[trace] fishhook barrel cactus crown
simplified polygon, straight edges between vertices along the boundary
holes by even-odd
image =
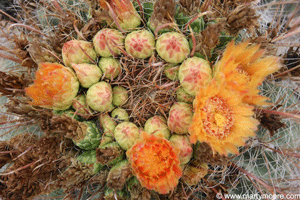
[[[286,70],[276,49],[277,41],[283,41],[298,31],[297,26],[291,25],[292,19],[287,20],[286,31],[279,33],[283,28],[272,29],[271,24],[266,33],[261,32],[258,12],[263,5],[257,7],[253,0],[244,1],[234,0],[226,2],[215,0],[194,1],[190,0],[143,1],[117,0],[77,0],[73,1],[57,0],[49,2],[25,0],[17,4],[21,9],[16,17],[0,12],[11,20],[3,31],[19,30],[12,37],[10,33],[4,34],[6,38],[14,42],[14,51],[0,44],[0,49],[8,52],[0,55],[16,63],[0,72],[0,93],[6,97],[4,104],[6,115],[0,129],[6,131],[0,134],[0,199],[37,199],[46,195],[51,198],[60,191],[65,198],[88,199],[209,199],[229,193],[252,191],[283,194],[289,189],[288,179],[297,180],[296,166],[298,133],[299,126],[286,118],[300,119],[297,113],[298,98],[292,89],[282,95],[286,77],[294,78],[297,67]],[[299,59],[299,53],[290,50],[285,56]],[[283,173],[276,173],[279,166]],[[13,66],[18,70],[12,74]]]

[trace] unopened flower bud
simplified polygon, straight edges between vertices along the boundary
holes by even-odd
[[[124,150],[127,150],[133,146],[135,141],[139,138],[139,128],[134,124],[130,122],[122,122],[115,128],[114,135],[117,142]]]
[[[179,102],[192,103],[194,99],[195,98],[186,92],[185,91],[182,87],[181,87],[177,89],[176,92],[177,101]]]
[[[99,81],[102,75],[102,71],[100,69],[97,65],[89,64],[72,64],[72,67],[75,71],[78,79],[81,84],[82,87],[87,88],[88,88]]]
[[[139,31],[134,31],[127,35],[125,39],[125,47],[126,51],[134,57],[137,58],[145,59],[149,57],[154,53],[155,45],[155,39],[152,33],[146,30],[137,30]]]
[[[93,42],[95,49],[95,51],[102,57],[108,57],[116,55],[118,55],[121,53],[120,48],[123,48],[124,42],[124,37],[121,32],[115,29],[113,29],[105,28],[101,30],[94,36],[93,41]]]
[[[193,155],[193,150],[192,145],[189,140],[188,136],[184,135],[173,134],[170,138],[169,140],[173,145],[175,147],[179,149],[180,150],[179,159],[181,164],[185,164],[189,162]]]
[[[90,63],[97,58],[96,52],[94,50],[93,45],[91,42],[87,42],[82,40],[72,40],[65,43],[64,44],[62,49],[62,53],[63,61],[66,66],[71,67],[72,62],[73,63],[75,64],[86,63]]]
[[[101,69],[103,73],[104,77],[110,80],[112,80],[118,76],[120,74],[121,70],[121,66],[118,60],[114,58],[110,57],[106,58],[101,58],[98,65]]]
[[[113,100],[112,100],[114,105],[117,106],[121,106],[125,104],[128,99],[128,93],[126,89],[124,87],[120,86],[116,86],[114,87],[113,88]]]
[[[201,58],[195,57],[191,57],[193,58],[189,58],[182,63],[179,68],[179,72],[178,76],[180,81],[180,83],[184,90],[189,94],[195,96],[201,87],[205,86],[209,83],[212,78],[212,71],[209,62]]]
[[[170,131],[168,127],[165,119],[161,116],[154,116],[147,120],[144,126],[144,129],[146,133],[157,135],[155,136],[162,135],[164,138],[169,139],[170,137]]]
[[[115,121],[120,122],[128,122],[129,120],[129,116],[126,110],[121,108],[117,108],[113,110],[111,114],[112,117]]]
[[[156,45],[156,49],[159,56],[167,62],[176,64],[181,62],[185,60],[190,52],[188,41],[184,35],[176,32],[169,32],[161,35],[157,40]]]
[[[87,103],[93,110],[101,112],[105,112],[109,110],[112,103],[112,90],[111,85],[103,81],[101,82],[99,82],[93,85],[88,89],[86,97],[87,101]]]
[[[188,104],[183,102],[176,102],[170,109],[169,113],[168,124],[169,127],[171,131],[176,133],[179,134],[187,134],[188,132],[189,126],[191,125],[192,121],[192,115],[193,117],[192,109],[191,105]]]

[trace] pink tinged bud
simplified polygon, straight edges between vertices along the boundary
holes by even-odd
[[[125,104],[128,99],[128,93],[126,89],[124,87],[120,86],[116,86],[114,87],[113,88],[113,104],[116,106],[121,106]]]
[[[106,58],[101,58],[98,64],[101,69],[103,73],[104,77],[110,80],[112,80],[117,77],[120,73],[121,71],[121,67],[120,63],[117,59],[110,57]]]
[[[164,138],[169,139],[171,134],[166,122],[166,120],[161,116],[154,116],[146,121],[144,128],[145,132],[150,133],[148,134],[153,134],[157,136],[162,135]]]
[[[134,57],[137,58],[145,59],[149,57],[154,53],[155,45],[155,40],[154,36],[150,31],[144,30],[140,30],[132,32],[126,36],[125,41],[125,48],[128,53]]]
[[[170,64],[165,67],[164,72],[167,78],[173,81],[179,80],[178,79],[178,72],[179,66],[175,66],[172,64]]]
[[[81,94],[82,95],[78,95],[73,101],[72,106],[74,110],[78,113],[83,114],[91,114],[91,111],[88,105],[87,104],[85,95]]]
[[[102,75],[102,73],[100,69],[97,65],[89,64],[71,64],[76,73],[78,79],[81,84],[82,87],[87,88],[88,88],[99,81]]]
[[[93,110],[101,112],[105,112],[109,110],[112,103],[112,90],[111,85],[103,81],[93,85],[88,89],[86,97],[87,101],[87,103]]]
[[[185,90],[181,87],[176,90],[177,101],[179,102],[192,103],[194,99],[194,98],[191,94],[190,96],[187,92],[186,94]]]
[[[169,113],[168,124],[169,127],[171,131],[176,133],[179,134],[187,134],[188,132],[188,130],[192,122],[192,118],[193,114],[191,105],[183,102],[176,102],[170,109]]]
[[[103,128],[103,129],[107,136],[113,137],[113,135],[115,128],[117,124],[115,120],[110,117],[107,113],[104,113],[99,116],[99,120],[101,128]]]
[[[139,128],[134,124],[130,122],[124,122],[117,125],[117,127],[115,129],[114,134],[116,142],[123,148],[121,149],[127,150],[131,148],[139,137]]]
[[[189,162],[193,155],[193,150],[192,145],[189,140],[188,136],[184,135],[180,135],[174,134],[170,137],[169,141],[173,144],[173,146],[179,149],[180,150],[179,159],[181,164],[186,164]]]
[[[167,62],[176,64],[180,63],[186,59],[190,52],[189,45],[187,40],[184,35],[176,32],[169,32],[161,35],[157,40],[156,45],[156,49],[159,56]]]
[[[124,44],[124,37],[121,32],[117,31],[119,30],[105,28],[105,29],[100,30],[94,37],[93,39],[93,43],[95,48],[95,50],[100,56],[104,57],[108,57],[116,55],[118,55],[121,53],[120,48],[123,48]]]
[[[129,120],[129,116],[126,110],[121,108],[117,108],[113,110],[111,114],[112,117],[115,121],[120,122],[128,122]]]
[[[196,57],[191,57],[193,58],[189,58],[183,62],[179,68],[179,72],[178,76],[180,81],[180,83],[184,90],[189,94],[195,96],[197,92],[201,89],[201,87],[205,86],[209,83],[212,78],[212,71],[209,62],[203,59]]]
[[[208,172],[208,165],[204,163],[203,163],[198,166],[187,165],[184,170],[183,173],[182,180],[187,184],[190,186],[193,186],[199,183],[199,182]]]
[[[63,61],[66,66],[71,67],[72,62],[73,63],[75,64],[86,63],[92,63],[97,57],[97,55],[93,47],[93,44],[90,42],[88,42],[80,40],[72,40],[65,43],[64,44],[62,49],[62,53]]]

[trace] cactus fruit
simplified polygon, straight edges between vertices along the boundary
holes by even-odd
[[[110,107],[111,109],[112,101],[112,90],[111,85],[103,81],[101,82],[99,82],[93,85],[88,89],[86,97],[87,103],[89,106],[91,108],[96,111],[102,112],[109,111]]]
[[[155,40],[154,36],[150,31],[144,30],[137,30],[139,31],[134,31],[127,35],[125,39],[125,48],[127,52],[135,58],[144,59],[148,58],[149,57],[154,53],[155,45]]]

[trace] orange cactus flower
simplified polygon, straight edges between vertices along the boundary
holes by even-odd
[[[153,190],[161,194],[167,194],[177,186],[179,180],[182,175],[182,171],[180,167],[179,150],[174,148],[170,142],[164,138],[142,132],[142,138],[136,141],[133,147],[127,151],[127,157],[129,158],[134,174],[138,179],[143,187],[145,187],[150,190]]]
[[[25,89],[26,94],[32,99],[32,105],[40,106],[46,108],[58,110],[63,110],[68,109],[71,105],[73,100],[76,96],[79,89],[79,83],[75,75],[71,69],[67,68],[60,64],[56,63],[40,63],[38,69],[35,74],[36,78],[33,85],[31,85]]]
[[[281,65],[278,57],[272,56],[268,56],[264,57],[264,50],[261,50],[258,44],[249,46],[247,42],[235,45],[233,41],[229,43],[225,51],[221,60],[215,65],[214,69],[214,73],[215,77],[224,76],[226,84],[228,89],[238,91],[240,95],[244,95],[243,102],[255,105],[267,105],[266,101],[269,98],[259,95],[259,91],[257,88],[263,81],[267,76],[275,72],[280,69]]]
[[[250,137],[255,135],[255,130],[257,129],[258,121],[253,118],[253,106],[242,103],[242,96],[238,95],[236,92],[226,89],[222,81],[218,82],[214,79],[209,85],[199,91],[193,103],[194,109],[194,114],[192,123],[189,129],[191,143],[196,143],[197,141],[208,143],[214,152],[218,152],[222,155],[226,155],[229,153],[238,154],[238,146],[245,146],[245,141]]]
[[[141,22],[140,17],[136,11],[131,1],[129,0],[98,0],[99,3],[101,7],[108,11],[109,10],[110,10],[114,13],[110,13],[112,17],[115,21],[116,19],[118,24],[119,23],[121,27],[122,28],[126,30],[135,28],[140,25]]]

